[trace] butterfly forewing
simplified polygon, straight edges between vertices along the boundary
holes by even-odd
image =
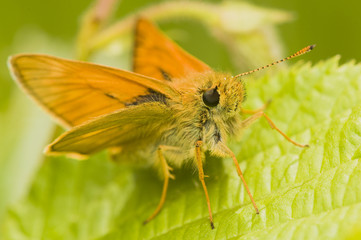
[[[75,126],[102,115],[110,113],[123,108],[135,101],[141,96],[145,96],[156,93],[165,97],[174,97],[178,93],[166,83],[161,81],[126,71],[94,64],[76,61],[72,61],[45,55],[38,55],[30,54],[28,55],[19,55],[15,56],[10,59],[10,67],[16,80],[22,87],[27,92],[62,124],[67,127]]]
[[[155,78],[165,80],[171,80],[175,78],[183,78],[195,72],[203,72],[211,70],[207,65],[186,52],[166,36],[159,31],[152,23],[144,19],[139,19],[136,24],[135,44],[133,60],[133,70],[138,73]]]

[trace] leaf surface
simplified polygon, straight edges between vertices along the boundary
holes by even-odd
[[[339,66],[337,57],[314,65],[300,64],[272,75],[267,75],[257,80],[247,79],[248,99],[245,108],[258,108],[269,99],[273,100],[266,112],[280,129],[299,142],[309,144],[311,148],[303,149],[293,146],[275,131],[271,130],[263,118],[244,132],[241,140],[235,140],[229,145],[235,152],[250,188],[260,209],[260,214],[256,215],[242,184],[237,175],[231,159],[223,159],[207,156],[205,173],[211,177],[206,179],[214,215],[216,230],[210,230],[207,208],[202,188],[192,166],[174,170],[177,179],[170,182],[166,204],[159,216],[145,226],[141,224],[152,212],[159,201],[162,185],[155,172],[150,168],[134,169],[126,165],[112,164],[105,153],[96,154],[88,161],[80,162],[62,157],[47,159],[37,175],[28,195],[10,207],[6,215],[1,230],[5,239],[218,239],[356,239],[361,236],[361,166],[359,162],[361,155],[361,68],[359,64],[349,63]]]

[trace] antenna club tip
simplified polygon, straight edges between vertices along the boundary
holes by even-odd
[[[244,76],[258,71],[269,67],[274,65],[299,56],[309,52],[315,48],[316,46],[316,44],[312,44],[305,47],[300,50],[292,55],[288,57],[277,61],[259,68],[246,72],[239,74],[231,78],[237,79],[236,78]]]

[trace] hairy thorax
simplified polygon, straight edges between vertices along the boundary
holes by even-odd
[[[169,123],[169,127],[164,131],[162,139],[160,141],[160,145],[170,146],[174,147],[168,154],[172,155],[169,159],[177,165],[181,165],[186,159],[194,159],[195,143],[199,140],[203,142],[202,147],[204,151],[210,150],[212,154],[222,156],[226,154],[219,145],[220,142],[226,142],[228,138],[238,133],[241,127],[240,110],[241,103],[244,99],[244,85],[238,80],[234,79],[229,74],[209,72],[189,76],[193,81],[178,79],[173,81],[175,88],[179,90],[181,95],[181,99],[169,100],[167,103],[174,115],[173,121]],[[216,89],[219,94],[219,102],[215,107],[210,107],[205,104],[202,98],[204,92],[210,89]]]

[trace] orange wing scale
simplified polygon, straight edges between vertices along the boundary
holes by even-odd
[[[95,117],[110,113],[123,108],[140,96],[149,94],[150,89],[166,96],[170,94],[174,97],[175,91],[165,82],[150,78],[141,75],[126,71],[94,64],[83,62],[67,60],[50,56],[29,54],[30,55],[19,55],[15,56],[10,59],[10,67],[15,78],[22,88],[27,92],[62,124],[67,127],[75,126],[90,120]]]
[[[139,19],[136,24],[135,44],[133,60],[133,71],[151,77],[164,80],[170,80],[176,78],[182,78],[194,72],[200,72],[209,71],[210,67],[186,52],[175,43],[162,33],[150,22],[144,19]]]

